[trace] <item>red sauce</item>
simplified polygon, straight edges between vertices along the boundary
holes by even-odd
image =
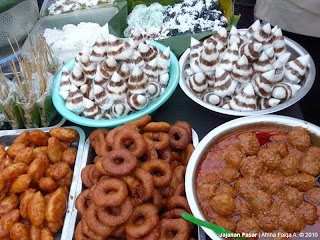
[[[203,157],[202,161],[197,170],[196,179],[196,188],[203,184],[204,180],[204,176],[209,173],[216,173],[221,179],[221,171],[228,165],[224,159],[226,152],[223,150],[228,146],[233,145],[237,143],[237,136],[244,132],[241,132],[224,139],[220,142],[212,147]],[[262,129],[260,130],[249,131],[255,133],[261,147],[267,143],[272,141],[270,138],[274,135],[287,135],[287,132],[272,130]],[[319,218],[313,226],[306,225],[305,229],[300,232],[311,234],[308,238],[304,237],[301,238],[297,232],[297,237],[289,238],[293,240],[308,239],[320,239],[320,225]],[[210,206],[210,200],[206,201],[201,200],[198,195],[198,200],[201,208],[204,214],[208,220],[212,222],[213,219],[218,215],[214,212]],[[260,240],[270,240],[275,238],[261,237]],[[320,207],[317,205],[317,211],[318,218],[320,215]],[[239,220],[240,216],[233,216],[236,223]],[[319,237],[312,237],[314,233],[318,233]],[[222,181],[221,181],[220,185],[227,183]],[[235,182],[229,184],[234,187]],[[237,197],[245,201],[238,194]],[[317,185],[319,185],[318,178],[317,180]],[[261,230],[260,233],[264,233]]]

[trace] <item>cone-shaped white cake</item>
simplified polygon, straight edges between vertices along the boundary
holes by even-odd
[[[60,91],[70,91],[71,85],[71,83],[69,79],[70,77],[70,71],[65,67],[63,67],[61,74],[60,87]]]
[[[247,43],[242,45],[239,50],[240,54],[240,56],[244,55],[248,58],[249,62],[252,62],[259,57],[262,50],[262,44],[260,43],[254,42],[250,42],[252,43]]]
[[[108,57],[113,57],[117,60],[125,60],[129,59],[132,55],[133,51],[133,48],[129,43],[122,39],[118,38],[113,35],[109,34],[107,48],[107,53]]]
[[[113,102],[107,95],[105,89],[97,85],[93,85],[93,90],[95,98],[95,101],[99,106],[102,110],[106,110],[110,109],[113,104]]]
[[[208,84],[208,86],[211,90],[214,86],[215,78],[215,71],[213,72],[206,72],[205,74],[206,80]]]
[[[119,67],[118,63],[117,62],[114,57],[109,57],[103,61],[99,64],[97,68],[97,72],[104,78],[107,79],[111,79],[112,76],[114,72],[118,71]]]
[[[84,97],[90,100],[94,100],[94,94],[92,86],[90,83],[89,83],[82,85],[80,88],[81,93],[85,96]]]
[[[84,105],[84,109],[83,114],[86,118],[98,120],[102,118],[102,113],[100,108],[99,108],[97,104],[90,100],[86,98],[83,98]]]
[[[213,92],[208,92],[203,95],[202,100],[213,105],[217,106],[221,106],[223,103],[223,99],[222,97],[217,95]]]
[[[261,74],[257,73],[253,77],[251,82],[254,89],[257,94],[261,97],[268,97],[270,96],[273,89],[275,83],[274,80],[275,71],[274,69],[267,72]]]
[[[310,60],[310,55],[303,55],[305,56],[301,56],[287,63],[284,68],[284,73],[287,80],[293,83],[299,83],[302,79],[307,70],[308,64]]]
[[[95,80],[94,78],[93,83],[94,85],[98,85],[102,87],[102,88],[106,88],[107,85],[109,80],[102,77],[102,76],[98,71],[95,76]]]
[[[128,66],[131,69],[129,70],[133,70],[136,67],[143,68],[145,65],[145,63],[139,51],[134,51],[131,59],[128,59],[126,62]]]
[[[282,32],[282,31],[279,27],[275,32],[273,36],[273,46],[274,48],[275,56],[279,57],[281,55],[286,52],[286,47],[284,39]]]
[[[248,29],[246,32],[245,36],[249,39],[252,37],[253,37],[254,33],[260,30],[261,26],[260,21],[258,18]]]
[[[140,43],[138,47],[138,49],[143,59],[146,63],[152,60],[156,57],[157,57],[157,51],[155,51],[153,47],[146,45],[148,44]]]
[[[191,90],[192,90],[197,94],[202,94],[206,91],[208,86],[205,75],[201,72],[199,73],[197,73],[191,76],[188,82],[188,84]]]
[[[190,54],[190,66],[192,70],[196,73],[200,72],[202,71],[199,65],[200,52],[201,53],[203,49],[203,44],[195,38],[191,37]]]
[[[76,66],[75,65],[71,73],[70,78],[70,82],[77,87],[79,87],[87,83],[88,80],[84,73],[81,70],[81,69]]]
[[[215,76],[215,80],[214,84],[213,91],[216,95],[223,97],[232,95],[234,92],[237,86],[237,82],[233,80],[231,78],[229,73],[223,69],[219,67],[216,68]]]
[[[264,50],[264,52],[268,57],[271,64],[273,64],[276,60],[276,58],[274,53],[274,49],[272,46]]]
[[[269,59],[265,52],[262,52],[258,59],[252,65],[255,72],[266,72],[272,70],[272,64],[271,64]]]
[[[90,61],[97,63],[98,63],[104,60],[107,56],[107,42],[102,35],[103,34],[100,34],[92,48],[92,50],[90,56]]]
[[[147,97],[143,95],[139,94],[128,94],[126,98],[125,99],[125,103],[127,107],[128,108],[132,111],[138,111],[146,107],[147,106],[149,101]]]
[[[249,63],[247,57],[244,55],[241,56],[241,57],[236,63],[233,69],[232,70],[231,75],[232,79],[238,82],[242,83],[246,83],[250,81],[253,73],[253,71],[250,64]]]
[[[105,111],[102,116],[102,119],[107,119],[105,120],[112,119],[114,118],[112,114],[111,115],[110,111]]]
[[[130,43],[132,47],[136,48],[138,47],[140,43],[144,43],[144,39],[139,29],[140,28],[134,28],[130,35],[130,38],[129,43]]]
[[[258,97],[257,102],[258,108],[262,110],[277,106],[280,102],[280,100],[279,99],[271,98],[262,98]]]
[[[233,43],[227,50],[225,54],[224,54],[222,59],[220,62],[219,67],[224,69],[227,71],[231,71],[233,68],[235,64],[239,59],[239,51],[238,47],[236,43]]]
[[[163,86],[163,88],[167,86],[169,81],[169,75],[170,74],[166,73],[159,76],[159,82],[161,86],[162,88]]]
[[[255,41],[263,44],[269,40],[272,36],[271,29],[271,25],[268,23],[264,25],[260,28],[261,29],[254,34],[254,39]]]
[[[170,47],[168,47],[159,55],[158,60],[158,70],[160,75],[166,73],[168,73],[170,68]]]
[[[59,94],[65,101],[67,99],[69,94],[69,90],[67,91],[61,91],[60,89]]]
[[[159,83],[155,82],[150,82],[147,89],[147,93],[149,97],[150,101],[151,100],[155,99],[159,97],[161,93],[161,87]]]
[[[120,68],[119,72],[117,73],[120,75],[121,79],[125,81],[129,79],[127,78],[129,78],[131,74],[131,70],[129,68],[126,63],[123,63]]]
[[[231,99],[229,105],[230,103],[230,107],[234,110],[241,111],[252,111],[257,109],[256,100],[256,95],[255,95],[253,87],[251,83],[248,83],[242,90],[242,91]]]
[[[81,114],[83,111],[84,110],[83,95],[80,91],[76,86],[72,84],[70,90],[68,97],[66,101],[66,108],[77,114]]]
[[[280,82],[275,85],[273,90],[272,93],[272,97],[282,100],[281,102],[289,100],[291,98],[296,95],[296,93],[300,90],[301,86],[297,84],[293,84],[288,82]]]
[[[143,71],[148,76],[149,80],[149,81],[158,82],[159,73],[158,71],[158,67],[157,62],[158,64],[158,59],[157,57],[147,63]]]
[[[199,65],[202,70],[206,72],[207,71],[214,71],[216,67],[218,64],[219,58],[219,54],[213,43],[209,43],[209,44],[205,46],[200,55],[199,61]]]
[[[85,74],[87,78],[92,79],[94,79],[96,72],[96,65],[91,61],[90,60],[89,56],[85,55],[83,55],[81,56],[81,60],[82,70],[84,74]]]
[[[227,32],[226,28],[222,28],[219,30],[209,38],[205,41],[205,44],[213,43],[218,51],[221,53],[222,49],[226,47],[227,45],[228,36],[228,32]]]
[[[115,119],[116,118],[128,115],[129,111],[130,111],[126,105],[125,103],[124,103],[117,102],[113,104],[110,111],[112,115],[113,115]]]
[[[149,80],[146,74],[137,67],[136,66],[133,70],[128,82],[127,87],[128,85],[128,91],[132,94],[143,94],[146,92],[149,82]]]
[[[108,83],[106,90],[108,96],[111,100],[116,101],[120,101],[125,99],[127,94],[128,89],[126,83],[117,72],[114,72],[114,73],[111,79]]]

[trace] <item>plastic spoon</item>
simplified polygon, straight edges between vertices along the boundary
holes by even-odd
[[[184,219],[193,223],[197,225],[205,227],[210,229],[214,231],[217,235],[222,237],[225,236],[233,236],[239,239],[245,240],[245,238],[239,236],[239,234],[234,233],[224,229],[223,227],[215,225],[209,222],[201,220],[188,213],[185,212],[180,215],[184,218]]]

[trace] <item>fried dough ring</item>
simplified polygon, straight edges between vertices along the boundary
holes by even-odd
[[[118,176],[122,176],[130,174],[136,167],[138,162],[136,158],[129,150],[125,149],[120,149],[118,150],[114,150],[108,153],[108,155],[107,155],[102,158],[101,159],[103,168],[108,175]],[[116,161],[120,161],[118,160],[123,161],[118,164],[117,165]]]
[[[158,151],[158,159],[160,159],[169,163],[170,164],[171,164],[173,160],[173,156],[170,148],[165,148],[165,149]]]
[[[173,125],[170,129],[169,134],[169,140],[170,146],[171,146],[177,149],[185,149],[191,140],[191,136],[186,128],[177,125]]]
[[[182,196],[174,195],[167,199],[166,205],[169,210],[176,208],[181,208],[185,209],[188,213],[191,213],[191,211],[186,198]]]
[[[123,204],[118,207],[119,208],[119,212],[118,214],[114,214],[110,211],[108,211],[108,208],[99,208],[98,212],[97,210],[98,217],[102,223],[106,225],[111,227],[119,225],[125,223],[130,217],[133,211],[133,207],[131,202],[129,198],[127,198]]]
[[[164,239],[168,239],[173,240],[171,239],[178,240],[187,240],[189,236],[190,230],[190,228],[186,220],[182,219],[184,218],[172,219],[165,218],[161,220],[161,240]]]
[[[112,149],[115,150],[127,149],[125,143],[127,141],[129,141],[135,144],[135,146],[134,151],[130,152],[137,158],[140,158],[147,150],[147,144],[143,136],[139,133],[129,128],[128,128],[123,131],[119,132],[115,137],[113,142]]]
[[[90,239],[95,240],[104,240],[105,238],[99,235],[91,229],[89,227],[87,224],[86,219],[83,217],[79,223],[81,222],[81,226],[82,234],[86,236]]]
[[[141,166],[141,168],[147,171],[152,174],[153,178],[154,186],[157,187],[163,187],[168,186],[172,178],[172,170],[169,163],[165,162],[161,160],[153,160],[143,163]],[[161,175],[159,176],[156,174],[160,173]]]
[[[165,122],[151,122],[149,123],[145,126],[143,128],[143,132],[167,132],[169,131],[171,126],[170,125],[169,123]]]
[[[90,189],[87,189],[85,190],[79,194],[76,200],[75,206],[78,211],[81,217],[82,216],[85,214],[85,213],[88,207],[89,203],[91,199],[89,197]]]
[[[92,200],[97,206],[102,207],[114,206],[118,206],[124,203],[128,196],[128,192],[126,183],[123,181],[119,179],[114,178],[110,178],[110,179],[103,180],[98,183],[97,184],[95,190],[93,191]],[[107,191],[112,191],[110,192]],[[115,193],[113,192],[116,191]]]
[[[83,217],[89,229],[90,229],[98,235],[103,237],[105,238],[109,236],[115,228],[108,226],[101,222],[98,216],[98,209],[94,204],[90,204],[90,205],[85,213],[84,217]]]
[[[143,204],[134,208],[133,212],[128,221],[126,222],[125,227],[127,233],[130,237],[135,238],[140,238],[150,233],[158,223],[159,221],[158,211],[157,209],[154,205],[150,204]],[[143,218],[143,222],[138,225],[137,224],[137,220]]]
[[[157,150],[162,150],[168,147],[169,145],[169,136],[167,133],[161,132],[145,132],[143,135],[144,139],[145,137],[146,142],[152,146]]]
[[[152,195],[154,189],[153,176],[147,171],[141,168],[138,168],[134,173],[135,177],[140,181],[144,189],[144,196],[143,201],[145,201],[149,199]]]
[[[149,115],[144,115],[144,116],[137,120],[126,123],[130,125],[135,125],[139,128],[141,128],[147,125],[151,120],[151,116]]]

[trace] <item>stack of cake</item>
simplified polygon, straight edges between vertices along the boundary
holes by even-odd
[[[106,40],[102,35],[98,38],[90,51],[87,47],[76,56],[74,66],[71,72],[66,68],[63,68],[61,77],[60,88],[60,94],[66,101],[66,108],[82,116],[93,119],[110,119],[124,116],[142,109],[158,98],[167,86],[169,79],[170,57],[170,47],[167,48],[161,53],[157,47],[149,45],[143,38],[140,32],[137,30],[132,33],[129,42],[109,34]]]
[[[234,26],[229,33],[223,28],[202,43],[195,39],[191,38],[190,57],[190,65],[185,69],[187,77],[187,84],[202,100],[214,105],[227,109],[231,109],[239,111],[250,111],[269,108],[289,100],[298,92],[301,87],[301,81],[306,73],[308,64],[310,59],[309,55],[301,56],[293,60],[289,61],[291,54],[286,51],[286,47],[283,35],[281,29],[277,27],[271,28],[270,24],[263,25],[257,20],[253,25],[249,27],[245,34],[241,35]]]

